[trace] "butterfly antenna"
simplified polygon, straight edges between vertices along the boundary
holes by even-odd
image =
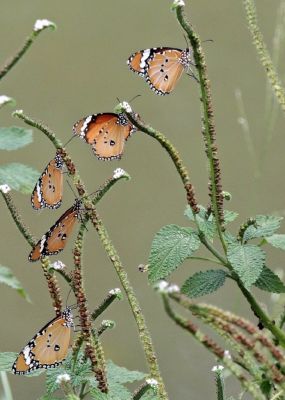
[[[77,196],[69,181],[67,180],[66,180],[69,187],[75,198],[77,198]]]
[[[205,39],[207,40],[203,40],[202,43],[208,42],[212,43],[215,41],[212,39]]]
[[[65,147],[75,138],[75,135],[72,135],[70,139],[62,146]]]
[[[70,288],[70,289],[67,296],[65,304],[65,308],[67,308],[67,306],[68,300],[72,290],[72,288]],[[72,306],[70,306],[68,307],[72,309]]]
[[[143,96],[139,94],[138,94],[133,97],[128,101],[129,103],[133,102],[136,98]]]
[[[190,48],[190,44],[186,35],[184,33],[183,36],[185,40],[186,44],[186,48],[189,49]]]

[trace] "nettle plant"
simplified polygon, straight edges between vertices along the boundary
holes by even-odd
[[[206,62],[199,37],[186,17],[184,0],[175,0],[172,8],[191,45],[187,50],[164,47],[143,50],[133,54],[128,61],[130,69],[142,76],[157,95],[170,93],[184,70],[189,70],[198,82],[202,113],[202,135],[209,167],[209,204],[199,206],[189,174],[178,152],[165,135],[153,128],[125,102],[120,103],[113,113],[92,115],[81,120],[74,126],[74,133],[86,141],[99,159],[120,157],[127,137],[135,130],[145,133],[158,141],[168,153],[182,182],[187,201],[185,213],[189,226],[168,225],[161,228],[153,240],[148,261],[143,269],[147,271],[149,280],[161,297],[166,312],[172,320],[211,352],[220,364],[212,369],[216,373],[217,399],[225,399],[223,370],[237,378],[243,390],[256,400],[285,398],[285,334],[283,330],[285,310],[274,321],[263,309],[251,290],[252,286],[270,293],[285,293],[285,285],[266,263],[266,244],[285,250],[285,235],[278,233],[282,218],[277,216],[258,215],[247,219],[234,234],[228,226],[239,216],[236,212],[224,209],[224,201],[230,199],[230,194],[222,190],[222,186],[210,86],[206,66]],[[143,314],[122,262],[97,211],[97,204],[115,183],[130,176],[120,168],[94,192],[89,194],[72,159],[58,137],[50,129],[19,111],[15,111],[12,115],[42,132],[56,149],[56,155],[41,175],[30,167],[17,164],[0,166],[1,194],[17,227],[32,248],[29,261],[40,261],[56,315],[28,343],[20,353],[0,353],[0,367],[6,399],[12,398],[5,371],[25,375],[46,372],[46,393],[40,399],[66,398],[71,399],[168,399],[150,334]],[[94,311],[89,309],[84,284],[82,255],[85,236],[89,225],[95,228],[105,250],[115,269],[137,325],[139,339],[145,355],[148,372],[129,371],[106,360],[100,336],[108,329],[114,327],[114,321],[104,321],[98,325],[97,320],[114,301],[122,297],[120,289],[112,289]],[[39,241],[35,240],[22,219],[10,193],[10,189],[31,194],[33,208],[58,208],[62,202],[62,169],[66,169],[79,197]],[[209,304],[194,302],[193,298],[215,292],[230,279],[237,285],[258,321],[256,325],[242,317]],[[244,0],[248,24],[274,94],[281,107],[285,110],[285,93],[258,28],[253,0]],[[12,127],[0,129],[0,150],[15,150],[32,142],[31,130]],[[73,324],[72,307],[63,308],[60,288],[57,278],[60,273],[75,296],[80,328],[69,349],[70,336]],[[186,260],[190,262],[201,260],[210,264],[212,268],[191,275],[179,286],[165,280]],[[81,223],[73,247],[74,267],[69,271],[59,262],[50,263],[49,256],[61,252],[77,220]],[[21,58],[43,29],[55,27],[49,20],[36,21],[34,29],[24,46],[0,72],[1,80]],[[17,289],[27,299],[27,295],[8,267],[0,267],[0,281]],[[222,338],[225,348],[196,326],[189,317],[189,313],[202,321]],[[178,314],[172,303],[177,303],[185,309],[186,316]],[[210,256],[198,257],[194,252],[203,247]],[[141,381],[133,394],[127,383]],[[0,96],[1,105],[13,102],[8,96]]]

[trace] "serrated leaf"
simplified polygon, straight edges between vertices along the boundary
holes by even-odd
[[[33,142],[32,130],[30,129],[26,129],[19,127],[13,126],[11,127],[4,127],[0,128],[0,149],[3,150],[16,150],[25,146]]]
[[[0,185],[5,184],[9,185],[13,189],[19,191],[24,194],[30,194],[34,188],[36,182],[39,177],[40,173],[31,167],[20,163],[9,163],[11,164],[1,165],[0,168]]]
[[[267,237],[266,236],[266,241],[273,246],[280,249],[285,250],[285,234],[274,234],[274,235]]]
[[[229,245],[227,253],[229,261],[243,283],[245,288],[249,289],[252,284],[256,282],[260,275],[264,265],[265,259],[265,255],[264,251],[257,246],[253,245],[249,245],[233,244],[234,245]]]
[[[102,393],[99,389],[95,388],[92,388],[89,392],[91,398],[95,400],[109,400],[109,398],[108,394]]]
[[[256,282],[255,281],[254,286],[258,287],[259,289],[273,293],[285,293],[285,286],[279,277],[271,270],[268,267],[264,266],[260,275]]]
[[[226,243],[226,244],[230,245],[228,244],[237,244],[238,242],[237,238],[229,232],[228,231],[224,231],[226,232],[223,232],[223,237]]]
[[[111,382],[119,383],[121,384],[126,383],[130,383],[144,379],[146,376],[146,374],[142,372],[138,371],[131,371],[127,369],[124,367],[119,366],[115,364],[110,360],[108,360],[107,365],[107,370],[108,380]]]
[[[237,212],[226,210],[224,210],[224,222],[225,224],[233,222],[238,216],[239,214]]]
[[[185,228],[174,225],[165,226],[156,234],[152,243],[150,254],[148,262],[149,266],[148,270],[149,274],[149,279],[152,283],[164,278],[177,268],[187,257],[189,257],[199,248],[200,242],[198,235],[192,228]]]
[[[16,289],[19,294],[28,301],[30,302],[30,300],[29,296],[22,286],[18,279],[16,278],[8,267],[5,267],[0,265],[0,283],[3,283],[14,289]]]
[[[256,238],[272,236],[279,227],[283,218],[282,217],[274,216],[270,216],[258,215],[255,217],[256,223],[256,228],[254,225],[250,225],[246,230],[243,237],[243,241],[246,242],[251,239]]]
[[[191,298],[197,297],[209,294],[217,290],[224,285],[226,277],[226,271],[219,269],[217,270],[210,270],[196,273],[187,279],[184,283],[181,288],[181,292]]]

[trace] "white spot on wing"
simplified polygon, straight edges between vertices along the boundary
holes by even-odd
[[[150,54],[150,49],[145,49],[142,55],[142,57],[140,63],[140,67],[142,71],[144,69],[146,65],[146,61],[148,58]]]
[[[80,137],[83,137],[84,139],[85,135],[85,131],[87,128],[89,124],[92,119],[92,115],[91,115],[86,118],[80,131]]]

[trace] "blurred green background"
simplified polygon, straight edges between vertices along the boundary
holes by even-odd
[[[171,2],[163,0],[77,1],[1,0],[0,20],[1,64],[19,48],[38,18],[46,18],[57,23],[57,31],[44,31],[23,59],[1,82],[0,93],[17,99],[17,108],[49,125],[64,143],[70,138],[72,125],[78,119],[91,113],[112,111],[118,98],[128,100],[138,94],[143,95],[134,101],[133,108],[142,115],[143,119],[166,134],[178,149],[190,172],[200,203],[207,204],[207,168],[200,125],[200,102],[197,82],[184,75],[173,93],[165,97],[156,96],[140,78],[127,69],[126,60],[131,53],[140,49],[159,46],[186,47],[183,34],[170,8]],[[121,181],[107,194],[98,208],[113,241],[119,252],[144,311],[153,339],[170,398],[182,400],[216,399],[212,368],[217,361],[189,336],[174,325],[165,314],[159,298],[148,284],[146,276],[138,271],[138,264],[146,263],[153,235],[165,224],[174,223],[188,225],[183,213],[186,203],[183,187],[169,158],[162,148],[148,136],[138,132],[128,141],[122,161],[100,162],[94,157],[89,147],[80,140],[73,140],[68,148],[90,192],[95,190],[118,167],[124,168],[133,178],[130,182]],[[189,17],[203,40],[214,39],[204,44],[212,90],[224,189],[232,193],[234,199],[226,206],[241,213],[235,228],[248,217],[263,213],[284,213],[284,117],[278,112],[273,127],[274,139],[264,151],[264,144],[269,133],[265,110],[266,80],[250,38],[241,1],[187,1]],[[53,310],[39,263],[32,264],[26,261],[30,248],[17,229],[2,200],[0,225],[1,245],[1,264],[11,267],[31,296],[33,303],[29,305],[13,291],[2,284],[0,296],[0,351],[19,351],[39,328],[53,317]],[[145,370],[144,357],[137,337],[135,324],[126,301],[121,301],[112,306],[102,317],[116,320],[116,329],[105,334],[103,340],[106,356],[118,364],[131,369]],[[84,255],[86,286],[90,307],[95,307],[110,289],[120,285],[94,230],[89,228]],[[13,192],[13,197],[27,224],[39,238],[74,201],[74,196],[65,183],[63,206],[57,211],[45,210],[37,214],[31,207],[29,197]],[[14,161],[26,163],[42,171],[54,154],[54,148],[40,132],[34,130],[34,144],[15,152],[1,152],[1,164]],[[202,299],[254,319],[247,305],[236,288],[229,283],[217,293]],[[280,0],[257,0],[259,21],[267,43],[271,50]],[[43,392],[44,376],[31,379],[9,375],[15,400],[37,399]],[[235,89],[241,89],[257,159],[261,162],[261,168],[256,172],[238,119],[240,115],[235,96]],[[180,284],[191,274],[210,265],[187,263],[172,276],[171,281]],[[1,110],[1,126],[24,125],[11,117],[11,107],[7,106]],[[283,267],[282,252],[277,250],[268,254],[268,266]],[[63,254],[51,260],[60,259],[71,268],[72,238]],[[231,377],[227,382],[227,394],[237,395],[239,387]],[[272,309],[270,297],[256,290],[257,297]],[[284,61],[284,52],[280,52],[280,59]],[[61,279],[65,294],[67,289]]]

